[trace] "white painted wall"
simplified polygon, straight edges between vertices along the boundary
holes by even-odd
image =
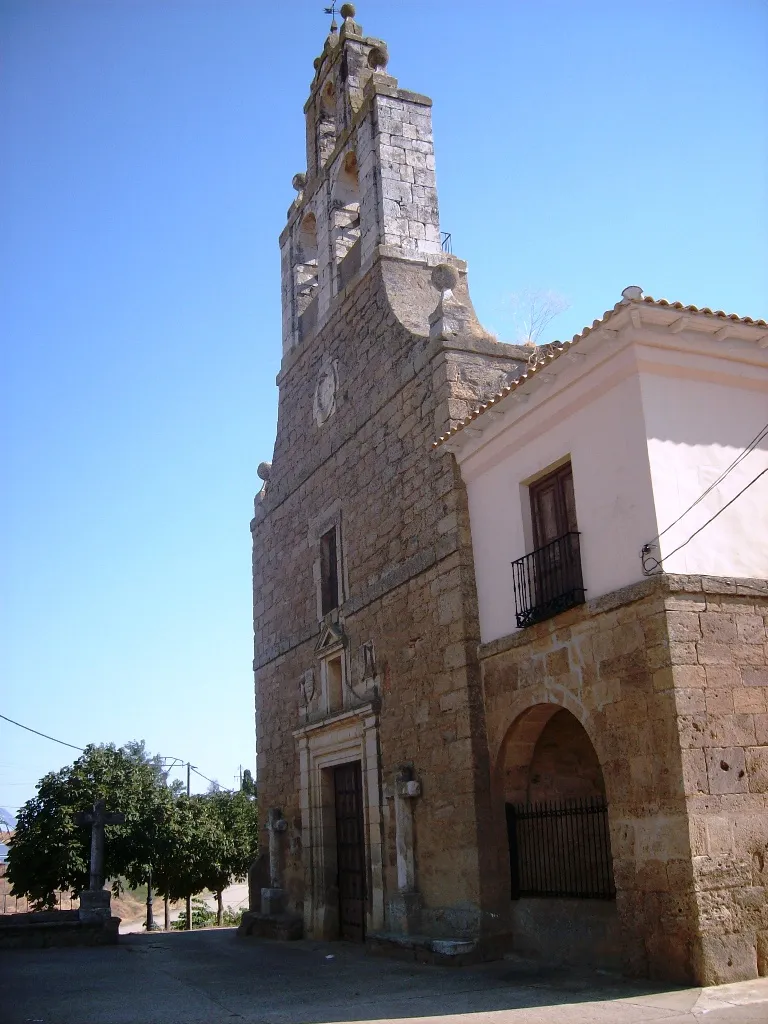
[[[528,483],[568,455],[571,459],[587,600],[594,599],[644,578],[640,549],[682,514],[768,423],[768,366],[761,349],[714,343],[707,339],[685,340],[651,332],[627,345],[596,342],[579,367],[557,366],[556,384],[533,389],[528,404],[504,403],[507,415],[495,425],[481,419],[482,435],[467,442],[457,456],[468,491],[482,640],[486,642],[516,631],[512,562],[532,550]],[[764,440],[715,490],[660,539],[664,571],[671,573],[768,578],[768,472],[676,554],[672,553],[768,465],[768,440]]]
[[[719,476],[768,422],[768,373],[745,372],[740,377],[732,374],[722,383],[643,372],[640,376],[651,472],[659,529],[669,527]],[[726,479],[676,525],[663,534],[660,542],[665,571],[673,573],[768,578],[768,472],[678,552],[668,557],[768,466],[768,438],[727,475]]]
[[[640,385],[630,353],[626,350],[532,411],[516,413],[513,423],[505,421],[475,451],[459,458],[468,492],[482,639],[485,643],[516,630],[511,562],[531,551],[529,492],[525,482],[569,454],[572,462],[578,524],[580,529],[583,574],[589,600],[643,578],[639,553],[643,543],[657,532],[652,496]]]

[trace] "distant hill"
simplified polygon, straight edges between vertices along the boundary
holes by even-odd
[[[7,809],[3,807],[0,807],[0,830],[4,831],[7,830],[12,830],[16,827],[17,821],[16,817]]]

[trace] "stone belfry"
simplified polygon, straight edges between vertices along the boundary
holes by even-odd
[[[344,4],[341,31],[332,30],[315,65],[315,75],[305,107],[307,170],[293,178],[298,195],[289,212],[288,224],[281,237],[281,258],[283,314],[283,351],[289,351],[320,327],[328,317],[334,298],[360,270],[369,267],[381,245],[414,259],[441,254],[430,99],[398,88],[397,80],[386,73],[387,47],[381,40],[363,36],[351,4]]]
[[[506,853],[489,839],[491,795],[477,653],[479,633],[466,493],[452,455],[444,446],[434,455],[432,441],[520,372],[529,352],[494,340],[480,325],[471,306],[463,261],[441,250],[429,98],[404,89],[387,72],[386,44],[364,35],[351,4],[343,5],[341,29],[333,28],[322,48],[306,105],[307,169],[293,178],[297,193],[281,236],[283,339],[274,458],[258,467],[265,486],[256,497],[253,534],[254,657],[259,799],[270,863],[263,873],[264,900],[254,883],[248,927],[270,934],[294,934],[298,923],[309,937],[381,941],[385,933],[478,943],[493,933],[508,876]]]

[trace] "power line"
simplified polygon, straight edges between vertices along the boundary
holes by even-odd
[[[668,531],[679,522],[698,504],[712,492],[730,473],[759,443],[768,433],[768,422],[761,429],[745,448],[732,462],[705,490],[695,501],[670,524],[650,541],[649,545],[660,539]]]
[[[82,752],[84,749],[61,740],[22,724],[4,715],[0,714],[0,718],[25,730],[52,741],[62,745]]]
[[[750,487],[768,472],[768,466],[754,478],[725,505],[714,514],[685,541],[663,557],[668,559],[684,547],[699,533],[731,505]]]
[[[670,524],[650,541],[643,545],[641,552],[641,560],[643,569],[647,575],[653,575],[657,570],[661,571],[662,558],[656,558],[650,555],[651,547],[666,533],[676,525],[717,487],[723,482],[726,478],[757,446],[768,434],[768,423],[762,427],[758,433],[736,457],[706,489]],[[683,547],[719,514],[718,512],[683,543],[663,558],[669,558]],[[761,475],[751,482],[725,506],[720,511],[726,508]]]
[[[196,768],[192,767],[191,771],[193,771],[202,778],[206,781],[215,786],[223,790],[227,788],[222,786],[215,780],[211,779],[206,776]]]
[[[78,751],[83,752],[85,748],[81,748],[41,732],[16,721],[4,715],[0,714],[0,718],[18,727],[41,737]],[[162,761],[170,761],[175,762],[168,767],[169,772],[175,768],[177,764],[185,764],[186,762],[179,758],[170,756],[158,755]],[[196,768],[192,767],[193,771],[211,784],[218,786],[220,784],[199,772]]]

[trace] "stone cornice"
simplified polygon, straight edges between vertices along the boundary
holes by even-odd
[[[716,596],[732,596],[755,597],[768,599],[768,580],[751,578],[716,577],[696,575],[659,574],[641,580],[636,583],[602,596],[537,625],[544,628],[544,632],[550,632],[558,627],[558,619],[569,615],[568,625],[573,614],[581,612],[581,619],[607,612],[656,594],[701,593]],[[478,659],[483,660],[494,657],[514,648],[525,646],[537,638],[536,626],[523,629],[478,646]]]
[[[331,715],[293,731],[293,737],[299,739],[325,729],[332,729],[339,725],[354,719],[364,719],[374,717],[380,712],[381,704],[380,700],[374,700],[350,709]]]

